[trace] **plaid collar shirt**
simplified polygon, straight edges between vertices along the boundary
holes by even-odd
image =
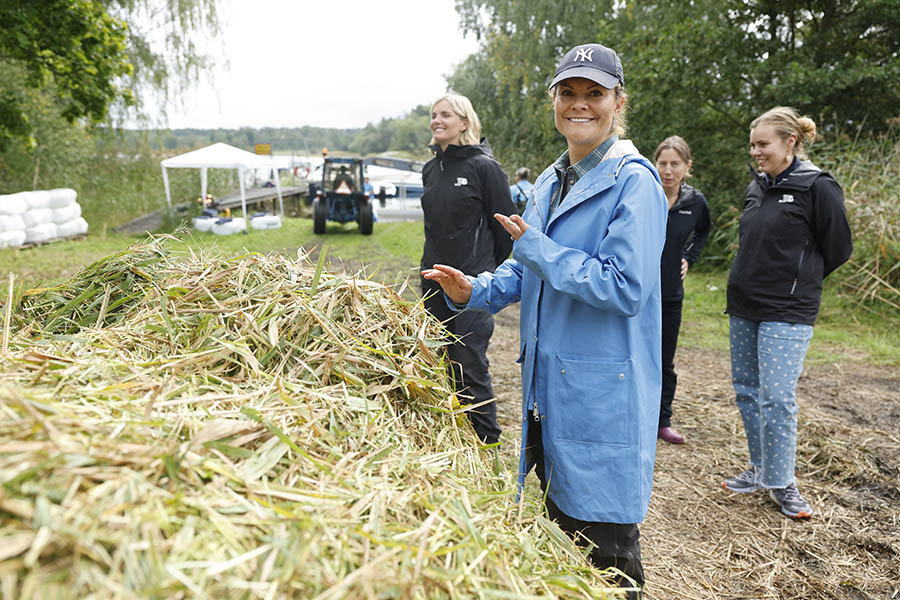
[[[574,165],[570,165],[568,149],[554,162],[553,167],[560,183],[557,192],[554,196],[549,209],[548,218],[554,211],[579,179],[601,162],[603,157],[612,145],[618,140],[617,136],[613,135],[593,150],[586,156]]]

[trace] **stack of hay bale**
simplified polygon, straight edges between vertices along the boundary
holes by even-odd
[[[0,247],[17,247],[26,244],[35,244],[85,234],[89,226],[81,214],[81,208],[77,201],[77,191],[67,188],[49,190],[29,191],[5,195],[0,195]]]

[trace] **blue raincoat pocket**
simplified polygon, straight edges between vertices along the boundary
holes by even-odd
[[[622,361],[598,360],[592,356],[565,355],[559,354],[556,359],[556,368],[550,373],[548,391],[551,397],[547,409],[548,424],[552,436],[555,440],[623,446],[634,444],[636,440],[634,421],[635,402],[627,397],[628,383],[632,376],[631,360]]]

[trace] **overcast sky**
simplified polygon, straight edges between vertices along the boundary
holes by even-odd
[[[299,127],[305,125],[343,128],[360,127],[383,118],[398,117],[420,104],[428,104],[447,89],[444,76],[478,48],[474,36],[463,37],[453,0],[222,0],[220,18],[223,25],[222,43],[231,69],[216,69],[212,84],[203,81],[186,96],[184,108],[169,109],[168,127],[177,128]]]

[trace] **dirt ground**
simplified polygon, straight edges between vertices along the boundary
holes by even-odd
[[[776,505],[762,492],[744,495],[731,493],[721,487],[721,480],[746,468],[748,455],[742,426],[730,382],[730,366],[727,354],[681,347],[675,359],[679,378],[672,423],[688,438],[680,447],[658,442],[654,489],[648,517],[640,527],[646,576],[645,598],[730,599],[758,598],[785,599],[900,599],[900,377],[864,364],[839,363],[806,369],[799,384],[800,423],[797,472],[800,489],[817,513],[809,521],[795,521],[782,516]],[[513,466],[520,433],[520,371],[515,362],[518,352],[518,306],[509,306],[495,317],[495,331],[489,351],[492,377],[505,439],[504,453]],[[538,485],[532,474],[528,482]]]
[[[675,359],[679,379],[674,405],[673,425],[687,436],[686,444],[678,446],[658,442],[653,494],[648,516],[640,526],[646,581],[644,597],[649,600],[813,599],[900,600],[900,373],[860,362],[840,362],[805,369],[799,384],[798,486],[817,513],[809,520],[797,521],[785,517],[764,492],[737,495],[720,487],[723,479],[747,468],[748,452],[730,381],[730,366],[728,354],[680,346]],[[515,361],[518,355],[518,305],[512,305],[495,315],[495,330],[488,353],[502,432],[502,458],[511,471],[517,470],[520,434],[520,370]],[[526,485],[539,485],[532,472]],[[394,265],[381,265],[382,272],[393,272]],[[344,270],[353,271],[355,265],[343,264]],[[685,320],[682,330],[692,326]]]

